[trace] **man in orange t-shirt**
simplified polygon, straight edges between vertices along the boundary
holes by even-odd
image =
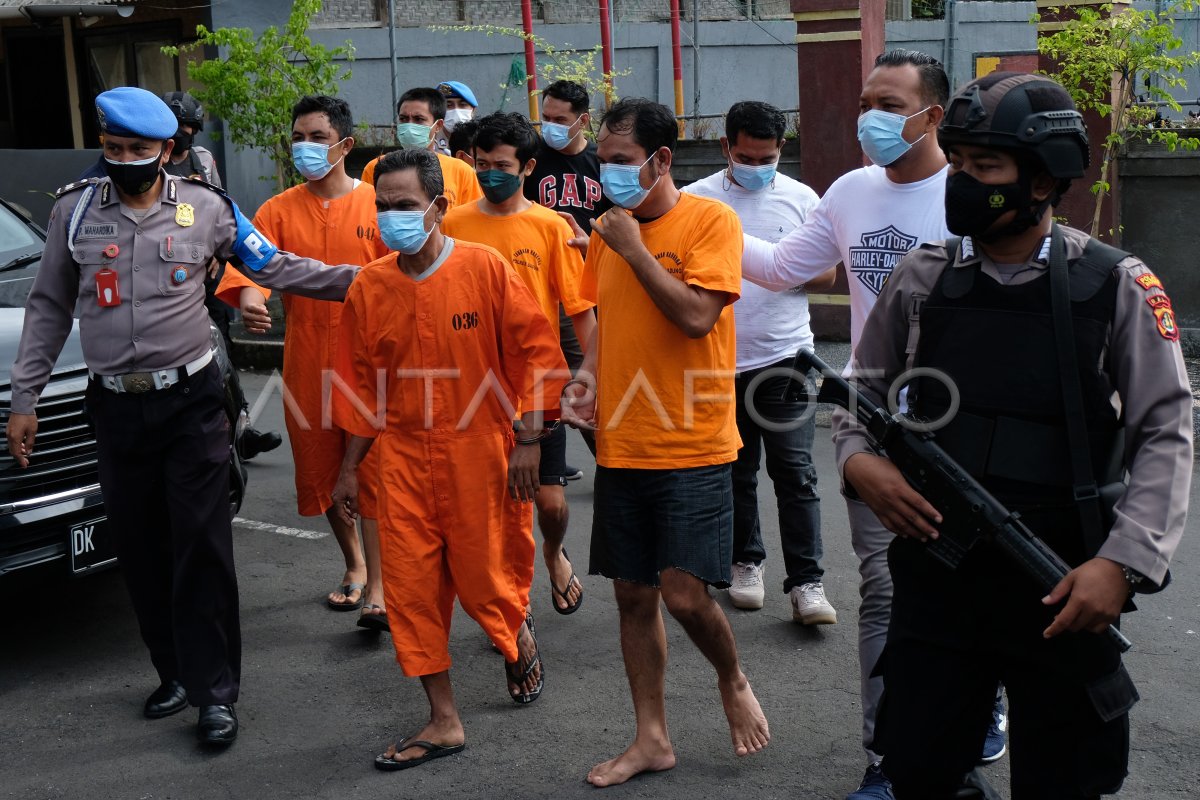
[[[381,530],[384,581],[396,658],[407,676],[419,676],[430,704],[429,722],[376,757],[376,767],[386,770],[404,769],[463,750],[465,735],[450,684],[449,632],[455,597],[504,655],[509,693],[515,703],[530,703],[541,694],[544,672],[527,606],[534,551],[529,505],[537,489],[539,447],[546,418],[556,417],[564,380],[544,377],[567,372],[554,331],[526,286],[493,248],[445,237],[438,227],[447,206],[436,159],[425,151],[397,151],[382,158],[376,175],[379,230],[396,252],[367,266],[346,295],[337,368],[349,391],[335,394],[334,419],[353,434],[333,497],[346,518],[352,519],[358,487],[354,468],[368,450],[379,454]],[[514,416],[519,406],[523,428],[514,438]]]
[[[437,157],[443,174],[444,192],[450,208],[472,202],[483,196],[480,187],[470,166],[460,160],[438,152],[436,143],[443,135],[446,111],[446,97],[435,88],[414,88],[408,90],[400,97],[397,107],[398,122],[397,139],[402,149],[424,149],[434,153]],[[380,159],[376,158],[368,163],[361,174],[363,182],[373,185],[374,170]]]
[[[329,607],[342,612],[363,608],[358,621],[363,628],[387,630],[379,561],[378,533],[374,503],[376,459],[367,460],[362,469],[362,542],[356,526],[345,524],[332,507],[331,495],[345,450],[346,434],[329,423],[330,378],[342,305],[285,293],[283,300],[286,316],[283,369],[285,418],[293,454],[298,512],[305,516],[326,515],[346,562],[342,583],[326,597]],[[376,230],[374,187],[347,176],[343,159],[353,146],[353,121],[348,103],[341,99],[319,96],[302,98],[293,110],[293,162],[307,181],[268,200],[255,214],[255,224],[283,249],[330,263],[366,264],[388,252]],[[237,270],[226,269],[216,295],[241,310],[248,331],[264,333],[271,325],[264,303],[268,293]]]
[[[521,184],[534,167],[539,138],[527,119],[518,114],[498,112],[477,120],[473,148],[477,176],[485,196],[477,202],[451,209],[441,226],[444,233],[456,239],[490,245],[506,258],[532,292],[548,320],[557,323],[560,302],[570,317],[580,342],[588,342],[595,327],[594,303],[581,298],[578,291],[584,263],[578,251],[567,244],[573,234],[570,226],[554,212],[525,198]],[[568,524],[569,510],[564,490],[568,477],[565,428],[559,428],[541,444],[539,487],[536,497],[539,526],[544,536],[543,556],[549,572],[554,608],[559,614],[571,614],[580,607],[584,591],[562,546]]]
[[[768,724],[741,668],[729,622],[707,590],[730,585],[733,520],[731,467],[740,445],[735,419],[734,382],[736,363],[733,305],[740,293],[741,227],[735,212],[717,201],[679,193],[669,172],[677,137],[676,119],[668,108],[644,99],[630,99],[616,104],[605,114],[597,141],[603,193],[617,206],[594,221],[582,286],[582,296],[598,302],[599,324],[580,371],[564,392],[563,418],[572,424],[596,429],[598,451],[590,572],[612,578],[621,621],[621,644],[635,709],[636,731],[633,743],[620,756],[592,767],[587,780],[598,787],[621,783],[639,773],[673,768],[676,758],[667,732],[664,696],[666,644],[660,605],[662,601],[717,671],[718,686],[737,756],[759,751],[769,743]]]

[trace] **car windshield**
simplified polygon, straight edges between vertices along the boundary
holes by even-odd
[[[13,308],[23,308],[30,291],[44,245],[43,239],[30,224],[5,206],[0,203],[0,307]]]

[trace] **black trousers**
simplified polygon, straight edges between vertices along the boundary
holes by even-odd
[[[1129,740],[1128,711],[1138,696],[1116,650],[1102,637],[1088,633],[1064,634],[1047,641],[1041,636],[1056,611],[1040,604],[1042,593],[991,545],[978,545],[956,573],[934,560],[919,542],[897,537],[888,551],[894,591],[888,641],[879,666],[885,689],[876,729],[876,747],[884,754],[883,767],[899,800],[952,798],[966,773],[976,764],[990,719],[998,680],[1008,692],[1012,799],[1079,800],[1117,792],[1127,772]],[[1026,511],[1025,522],[1072,565],[1082,561],[1075,511],[1068,509],[1051,512]]]
[[[223,387],[216,361],[168,389],[138,394],[116,394],[91,381],[86,400],[96,428],[100,480],[111,532],[140,628],[160,680],[178,679],[186,688],[191,705],[228,704],[238,699],[241,651],[238,593],[233,555],[229,497],[230,422],[222,404]]]

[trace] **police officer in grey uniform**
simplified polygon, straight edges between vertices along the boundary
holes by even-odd
[[[967,85],[951,99],[938,135],[951,163],[945,198],[948,228],[961,238],[921,246],[902,261],[882,290],[855,352],[853,377],[877,402],[888,397],[913,366],[935,371],[908,382],[910,412],[937,427],[936,440],[1074,568],[1047,598],[991,545],[978,545],[954,573],[932,559],[921,540],[937,535],[942,519],[885,458],[871,450],[863,432],[844,411],[833,418],[839,469],[886,526],[899,535],[888,550],[895,599],[881,671],[885,687],[876,736],[896,798],[950,799],[977,760],[999,679],[1007,689],[1011,710],[1012,797],[1087,799],[1118,791],[1128,768],[1128,713],[1138,696],[1115,648],[1100,633],[1129,609],[1132,592],[1157,591],[1169,581],[1168,565],[1184,528],[1192,464],[1191,397],[1171,304],[1160,281],[1139,259],[1053,222],[1050,208],[1089,162],[1086,129],[1065,89],[1044,76],[996,72]]]
[[[27,302],[22,338],[11,374],[12,398],[7,433],[9,451],[23,468],[36,457],[37,401],[77,315],[86,363],[92,375],[85,399],[96,429],[100,480],[110,527],[141,631],[162,684],[146,700],[144,711],[148,718],[167,717],[191,704],[200,707],[198,733],[203,742],[226,745],[236,738],[240,661],[240,633],[229,507],[230,423],[222,404],[222,378],[212,352],[202,281],[211,258],[231,261],[261,284],[321,299],[341,300],[358,269],[348,265],[332,267],[280,251],[253,228],[229,197],[209,184],[167,176],[162,168],[169,157],[177,120],[160,98],[139,88],[122,87],[99,94],[96,105],[104,140],[106,177],[63,188],[52,211],[42,263]]]

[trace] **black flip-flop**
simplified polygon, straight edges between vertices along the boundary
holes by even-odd
[[[389,632],[390,628],[386,612],[382,614],[369,614],[365,613],[361,614],[357,622],[357,626],[376,632]],[[370,609],[382,609],[383,607],[372,603],[363,607],[364,612]]]
[[[362,608],[365,585],[363,584],[351,582],[341,586],[339,590],[341,594],[348,597],[352,592],[356,590],[360,592],[359,600],[352,602],[336,603],[327,597],[326,600],[328,606],[333,610],[341,612],[357,610]]]
[[[541,664],[540,654],[533,625],[532,614],[527,611],[526,624],[534,641],[535,650],[533,655],[524,671],[519,675],[514,674],[510,669],[509,663],[505,661],[505,670],[506,680],[517,686],[522,685],[532,673],[535,668]],[[511,688],[509,692],[509,698],[518,705],[530,704],[539,698],[544,686],[545,670],[544,665],[539,674],[539,678],[535,688],[532,692],[516,694],[511,694]],[[516,662],[512,666],[516,666]]]
[[[559,590],[551,577],[550,581],[552,590],[552,605],[555,611],[562,615],[570,615],[579,609],[583,601],[583,589],[582,582],[578,580],[573,568],[565,590]],[[575,603],[571,603],[569,599],[569,593],[572,583],[579,583],[579,596]],[[567,607],[559,607],[557,600],[560,596],[567,603]],[[571,563],[567,553],[563,547],[562,552],[563,557]]]
[[[376,756],[374,762],[376,769],[387,771],[394,771],[407,769],[418,766],[431,760],[459,753],[465,749],[465,743],[451,746],[440,745],[424,740],[417,740],[411,741],[406,739],[397,744],[395,754],[397,755],[404,750],[415,747],[425,750],[425,754],[417,758],[402,760],[390,758],[383,754]]]

